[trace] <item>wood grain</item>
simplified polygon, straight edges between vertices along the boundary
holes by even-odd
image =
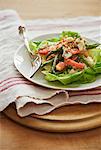
[[[0,150],[52,150],[73,150],[100,150],[101,148],[101,128],[96,129],[83,132],[74,133],[62,134],[56,134],[42,132],[29,129],[19,125],[13,122],[6,117],[1,113],[0,118]],[[90,15],[94,16],[101,15],[100,7],[101,5],[101,1],[99,0],[25,0],[0,0],[0,9],[13,9],[17,10],[21,17],[25,19],[44,18],[68,17],[80,16],[85,15],[90,16]]]
[[[37,131],[30,129],[26,128],[15,123],[8,119],[2,114],[1,113],[0,124],[0,129],[1,127],[0,134],[0,149],[3,150],[52,150],[57,150],[55,149],[62,150],[100,150],[101,148],[101,128],[98,128],[96,129],[83,132],[74,133],[62,134],[54,133],[56,134]]]
[[[10,105],[5,111],[4,109],[4,114],[10,118],[18,123],[31,128],[40,130],[44,131],[53,132],[65,132],[63,133],[69,132],[86,131],[84,130],[92,129],[97,127],[101,127],[101,105],[99,104],[89,104],[87,105],[78,105],[64,106],[60,108],[56,109],[50,113],[42,116],[34,115],[28,116],[24,118],[20,118],[17,114],[15,109],[17,109],[12,105]]]
[[[100,9],[101,3],[101,1],[99,0],[0,0],[0,8],[11,8],[17,10],[22,18],[32,19],[35,18],[42,18],[65,17],[69,17],[87,15],[94,15],[92,16],[100,15],[101,13]]]

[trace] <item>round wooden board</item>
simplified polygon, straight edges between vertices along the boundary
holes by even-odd
[[[46,115],[41,116],[35,115],[28,116],[23,118],[19,117],[16,113],[15,108],[11,105],[4,111],[5,115],[6,115],[13,120],[25,126],[33,128],[40,130],[51,132],[73,132],[82,131],[90,129],[101,126],[101,104],[89,104],[87,105],[77,105],[65,106],[57,109],[50,113]]]

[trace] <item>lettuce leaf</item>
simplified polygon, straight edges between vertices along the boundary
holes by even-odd
[[[45,74],[45,79],[49,81],[59,81],[63,84],[65,85],[71,83],[75,81],[77,81],[81,78],[83,74],[82,75],[82,71],[74,73],[75,74],[62,74],[61,76],[59,75],[55,75],[46,71],[42,71],[43,74]]]
[[[79,38],[80,38],[80,37],[79,33],[71,31],[63,31],[61,35],[62,37],[69,36],[67,37],[72,37],[75,38],[73,37]]]
[[[96,74],[100,72],[101,74],[100,70],[101,72],[101,67],[99,68],[100,67],[96,68],[96,71],[90,68],[85,69],[84,71],[80,71],[73,74],[61,74],[57,75],[50,73],[46,71],[42,71],[43,74],[45,74],[45,79],[48,81],[58,81],[65,85],[68,85],[74,83],[79,84],[90,83],[95,81],[96,79]]]
[[[88,67],[88,68],[85,69],[85,73],[93,75],[97,74],[96,73],[94,69],[93,70],[94,66],[93,65],[93,68]]]
[[[88,83],[93,82],[97,79],[96,78],[94,74],[89,74],[85,72],[84,71],[82,78],[81,77],[78,83]]]
[[[96,74],[100,74],[101,72],[101,49],[92,49],[88,50],[89,55],[93,58],[94,62],[94,66],[93,64],[92,69],[93,75],[95,73]]]
[[[35,43],[38,47],[41,42],[42,41],[35,41],[32,43]]]
[[[89,51],[88,49],[89,57],[90,55],[93,59],[95,63],[100,62],[101,62],[101,49],[90,49]]]
[[[57,81],[59,81],[63,84],[65,85],[73,82],[79,80],[82,76],[82,71],[78,72],[77,72],[73,74],[68,74],[61,77],[56,78],[59,80]]]
[[[29,43],[30,50],[34,53],[36,53],[38,51],[37,44],[31,41]]]
[[[50,42],[59,42],[60,41],[60,37],[57,37],[53,38],[47,40]]]
[[[54,81],[58,80],[57,77],[57,75],[55,75],[46,71],[42,71],[42,72],[45,76],[45,79],[48,81]]]
[[[44,40],[38,45],[38,49],[43,48],[47,46],[50,46],[55,44],[57,42],[53,41],[56,39],[52,40]]]
[[[93,71],[94,70],[96,74],[100,74],[101,72],[101,62],[97,62],[93,67]]]

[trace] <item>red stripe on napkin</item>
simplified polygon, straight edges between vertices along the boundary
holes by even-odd
[[[23,80],[23,77],[10,77],[5,79],[1,81],[0,80],[0,84],[1,84],[6,81],[14,79],[15,79],[19,78],[17,79],[22,78]]]
[[[7,86],[7,87],[1,89],[0,92],[3,92],[12,87],[17,85],[21,84],[34,85],[30,82],[22,81],[18,81],[20,82],[14,83],[12,84]]]
[[[2,87],[9,85],[11,83],[19,81],[17,82],[21,81],[24,81],[30,83],[30,82],[25,79],[21,80],[22,79],[18,79],[16,80],[12,80],[7,82],[0,86],[0,88],[4,88]]]

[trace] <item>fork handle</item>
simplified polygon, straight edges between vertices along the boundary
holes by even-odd
[[[32,51],[30,49],[28,39],[26,34],[26,30],[25,27],[21,26],[19,26],[18,31],[19,29],[19,34],[22,35],[24,42],[25,45],[29,52],[32,53]]]

